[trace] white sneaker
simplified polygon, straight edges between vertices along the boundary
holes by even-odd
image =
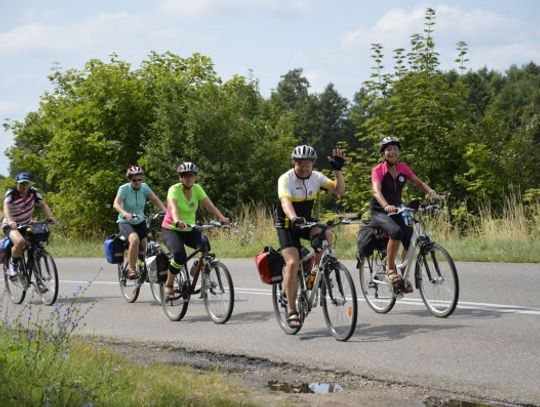
[[[10,260],[8,269],[6,272],[7,276],[10,277],[16,277],[18,274],[18,270],[19,264],[11,261]]]

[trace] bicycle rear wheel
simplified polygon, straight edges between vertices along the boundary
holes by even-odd
[[[18,304],[22,303],[25,297],[28,286],[24,257],[21,257],[19,264],[19,271],[18,275],[14,277],[8,277],[7,272],[9,265],[9,260],[7,259],[4,261],[3,266],[5,285],[8,296],[13,303]]]
[[[346,341],[352,336],[355,330],[357,321],[358,308],[356,292],[352,277],[346,267],[336,260],[333,264],[327,266],[324,270],[325,275],[322,281],[321,292],[321,303],[325,320],[331,334],[339,341]]]
[[[129,268],[129,263],[127,257],[125,257],[122,263],[118,265],[118,278],[121,291],[124,298],[128,303],[132,303],[136,301],[139,295],[141,283],[140,278],[134,279],[128,279],[127,275]]]
[[[369,257],[361,257],[359,260],[359,274],[361,290],[364,297],[371,309],[378,313],[387,313],[394,307],[396,300],[391,283],[386,279],[386,251],[375,250]]]
[[[456,308],[459,296],[459,282],[456,267],[450,255],[444,248],[437,244],[432,244],[428,251],[422,250],[417,258],[415,273],[415,279],[423,301],[427,308],[434,316],[443,318],[452,314]]]
[[[158,283],[154,283],[150,281],[149,281],[151,292],[154,299],[158,304],[161,304],[162,300],[160,289],[160,285]]]
[[[35,266],[34,273],[37,285],[40,279],[41,284],[46,288],[46,292],[40,292],[41,300],[43,304],[48,305],[54,304],[58,295],[58,287],[59,287],[57,267],[53,258],[48,252],[44,252],[36,258],[34,262]]]
[[[280,282],[272,285],[272,298],[274,313],[277,320],[279,326],[285,333],[289,335],[293,335],[299,332],[302,326],[294,327],[289,326],[287,319],[287,299],[285,295],[284,287],[284,283]],[[296,295],[299,296],[300,294],[300,289]],[[283,275],[285,274],[285,270],[283,270]],[[302,272],[300,269],[298,273]]]
[[[203,300],[207,312],[212,321],[218,324],[223,324],[228,321],[232,313],[234,305],[234,289],[232,279],[226,266],[222,263],[218,261],[213,261],[209,264],[207,264],[203,274]]]
[[[180,321],[186,314],[190,298],[191,288],[189,279],[187,275],[187,270],[184,269],[174,276],[173,295],[169,297],[165,292],[165,283],[160,283],[160,295],[162,299],[161,303],[164,311],[168,318],[173,321]]]

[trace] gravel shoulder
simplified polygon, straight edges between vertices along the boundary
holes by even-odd
[[[484,406],[512,406],[492,400],[478,400],[466,394],[456,394],[443,390],[424,388],[403,383],[389,382],[332,370],[321,370],[285,363],[277,363],[260,358],[253,358],[240,355],[228,355],[176,346],[169,343],[129,342],[114,338],[94,337],[84,337],[96,346],[104,347],[132,362],[146,365],[160,363],[187,366],[203,371],[217,371],[247,391],[249,401],[268,406],[308,406],[331,405],[335,407],[356,406],[436,406],[440,407],[452,405],[451,400],[467,401]],[[337,383],[343,388],[339,391],[325,394],[287,392],[280,390],[271,390],[269,383],[275,381],[291,385],[318,383]]]

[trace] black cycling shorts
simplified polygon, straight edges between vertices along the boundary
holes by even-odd
[[[300,251],[302,246],[300,240],[301,238],[306,240],[310,240],[310,228],[300,229],[290,229],[276,228],[278,236],[279,243],[281,248],[283,249],[291,247],[296,247]]]
[[[389,216],[384,212],[376,211],[372,211],[371,214],[372,223],[379,228],[390,235],[391,239],[402,241],[404,248],[408,251],[412,234],[412,227],[406,226],[400,213],[398,214]]]
[[[132,224],[125,222],[118,223],[118,227],[121,234],[128,240],[131,233],[136,233],[139,237],[140,240],[142,240],[148,236],[148,230],[145,222],[144,221],[137,224]]]

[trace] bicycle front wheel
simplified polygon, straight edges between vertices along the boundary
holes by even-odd
[[[203,299],[206,310],[212,321],[218,324],[223,324],[228,321],[232,313],[234,304],[234,289],[232,279],[226,266],[222,263],[218,261],[213,261],[207,265],[203,275]]]
[[[396,299],[393,293],[392,285],[386,277],[386,251],[374,250],[371,256],[363,257],[359,258],[359,274],[361,290],[364,297],[371,309],[378,313],[388,313],[395,305]]]
[[[25,297],[28,286],[26,274],[25,262],[22,256],[19,265],[19,271],[18,275],[14,277],[8,277],[7,272],[9,265],[9,260],[7,259],[4,261],[3,266],[5,285],[8,296],[13,303],[17,304],[21,304]]]
[[[165,283],[160,283],[160,295],[162,299],[161,303],[164,311],[168,318],[173,321],[180,321],[186,314],[190,298],[191,288],[189,279],[187,277],[187,270],[184,269],[174,276],[173,291],[169,296],[165,291]]]
[[[459,282],[456,267],[450,255],[444,248],[437,244],[433,244],[428,250],[422,250],[417,258],[415,273],[416,284],[419,289],[423,301],[427,308],[434,316],[443,318],[451,315],[454,311],[457,305],[459,294]]]
[[[346,267],[339,262],[335,263],[325,268],[323,282],[321,289],[321,303],[325,320],[331,334],[339,341],[346,341],[352,336],[356,328],[358,308],[356,292],[352,277]]]
[[[139,295],[141,283],[139,278],[135,279],[129,279],[127,276],[129,268],[129,265],[127,257],[125,257],[122,263],[118,265],[118,278],[121,292],[124,298],[128,303],[132,303],[136,301]]]
[[[43,288],[40,293],[42,303],[49,306],[55,303],[58,295],[58,289],[59,287],[57,267],[53,258],[48,252],[44,252],[36,258],[34,262],[35,266],[34,272],[37,286],[42,286]]]

